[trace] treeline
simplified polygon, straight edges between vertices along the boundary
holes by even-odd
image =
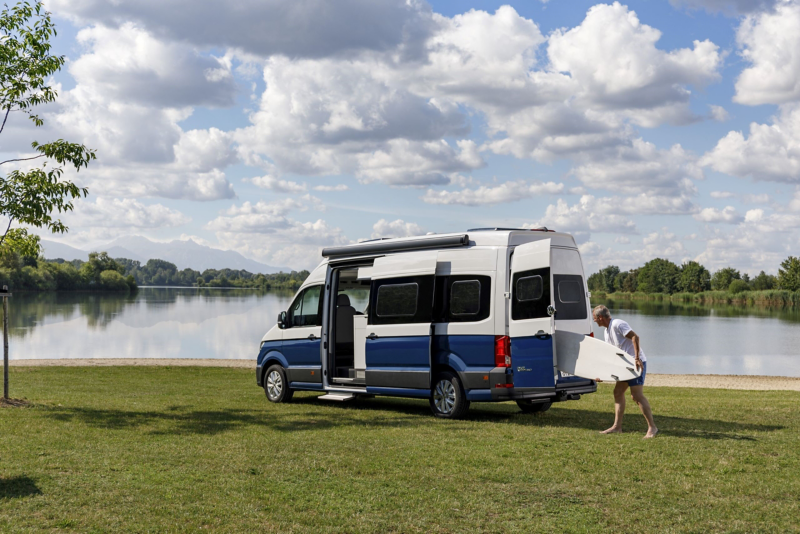
[[[297,289],[310,273],[306,270],[300,271],[293,271],[289,273],[255,274],[245,270],[223,269],[207,269],[202,272],[188,268],[179,271],[175,264],[159,259],[152,259],[143,264],[135,260],[120,258],[115,260],[124,267],[125,273],[133,276],[138,285],[218,287],[235,287],[269,289]]]
[[[727,267],[712,273],[698,262],[690,261],[680,266],[666,259],[657,258],[648,262],[640,268],[622,271],[616,266],[611,265],[590,276],[587,281],[590,291],[634,298],[662,298],[666,297],[673,300],[766,304],[777,305],[800,305],[800,259],[790,256],[781,263],[777,276],[767,274],[763,271],[753,278],[732,267]]]
[[[128,292],[136,291],[137,284],[133,276],[127,274],[121,264],[112,259],[105,253],[90,253],[88,262],[79,261],[67,262],[63,260],[49,261],[33,256],[22,256],[13,251],[5,250],[0,255],[0,285],[7,285],[10,290],[26,290],[47,291],[78,290]]]
[[[175,264],[162,260],[154,259],[142,264],[138,261],[124,258],[110,258],[106,252],[91,252],[88,261],[55,259],[49,260],[40,257],[22,256],[12,251],[0,252],[0,285],[6,285],[12,290],[57,291],[136,291],[140,285],[199,287],[232,287],[270,289],[297,289],[309,274],[306,270],[291,273],[255,274],[245,270],[223,269],[207,269],[202,272],[191,269],[178,270]]]

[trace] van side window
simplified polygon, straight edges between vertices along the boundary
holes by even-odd
[[[483,275],[450,275],[436,277],[436,292],[434,304],[434,322],[440,323],[453,322],[474,322],[481,321],[489,317],[491,302],[491,277]]]
[[[416,276],[414,277],[402,277],[390,279],[374,280],[370,294],[369,317],[369,324],[377,325],[384,324],[403,324],[431,322],[433,298],[434,276]]]
[[[561,275],[555,274],[553,277],[553,282],[556,289],[556,294],[555,305],[557,312],[555,316],[556,320],[573,320],[586,319],[588,316],[586,298],[583,279],[581,275]]]
[[[318,285],[306,288],[297,296],[287,312],[287,324],[289,328],[293,327],[312,326],[321,326],[321,300],[320,298],[322,286]]]
[[[511,308],[513,320],[522,320],[536,318],[548,317],[547,308],[550,304],[550,268],[544,268],[515,273],[512,280],[512,304]]]
[[[379,288],[378,293],[376,311],[377,316],[382,317],[409,317],[415,314],[417,308],[418,292],[419,288],[417,283],[409,283],[405,284],[400,284],[384,285]]]
[[[457,316],[471,316],[477,315],[480,309],[480,301],[481,283],[477,280],[467,280],[463,281],[457,281],[452,283],[450,293],[450,314]]]

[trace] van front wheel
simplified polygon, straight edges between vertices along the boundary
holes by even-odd
[[[442,372],[435,377],[430,400],[430,405],[434,415],[441,418],[457,419],[463,417],[468,410],[470,402],[467,399],[460,381],[457,376],[450,372]]]
[[[292,398],[293,394],[293,390],[289,389],[284,369],[279,365],[275,364],[268,368],[264,378],[264,390],[269,401],[276,403],[282,403],[289,402]]]
[[[517,403],[522,412],[527,413],[538,413],[547,411],[551,407],[552,403],[550,402],[533,402],[530,400],[518,400]]]

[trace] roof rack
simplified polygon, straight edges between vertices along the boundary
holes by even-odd
[[[441,236],[398,241],[390,240],[372,241],[365,244],[359,244],[335,247],[330,247],[322,249],[322,256],[329,258],[339,256],[355,256],[379,253],[386,253],[390,252],[452,247],[465,246],[469,245],[469,238],[467,234],[451,236]]]
[[[554,232],[554,230],[551,230],[545,227],[537,228],[516,228],[494,227],[488,227],[486,228],[477,228],[469,229],[468,232],[485,231],[535,231]]]

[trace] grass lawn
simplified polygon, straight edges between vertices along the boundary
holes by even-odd
[[[637,407],[629,402],[625,435],[605,436],[596,433],[612,423],[611,386],[605,385],[579,401],[557,404],[543,415],[522,415],[514,404],[474,404],[465,421],[445,421],[432,418],[426,401],[380,398],[342,405],[315,400],[316,394],[298,393],[291,404],[272,405],[255,384],[254,373],[241,369],[144,367],[50,368],[11,368],[11,395],[32,401],[30,408],[0,408],[0,531],[169,532],[174,531],[423,532],[735,531],[800,531],[800,393],[646,388],[661,434],[654,440],[641,440],[646,427]]]

